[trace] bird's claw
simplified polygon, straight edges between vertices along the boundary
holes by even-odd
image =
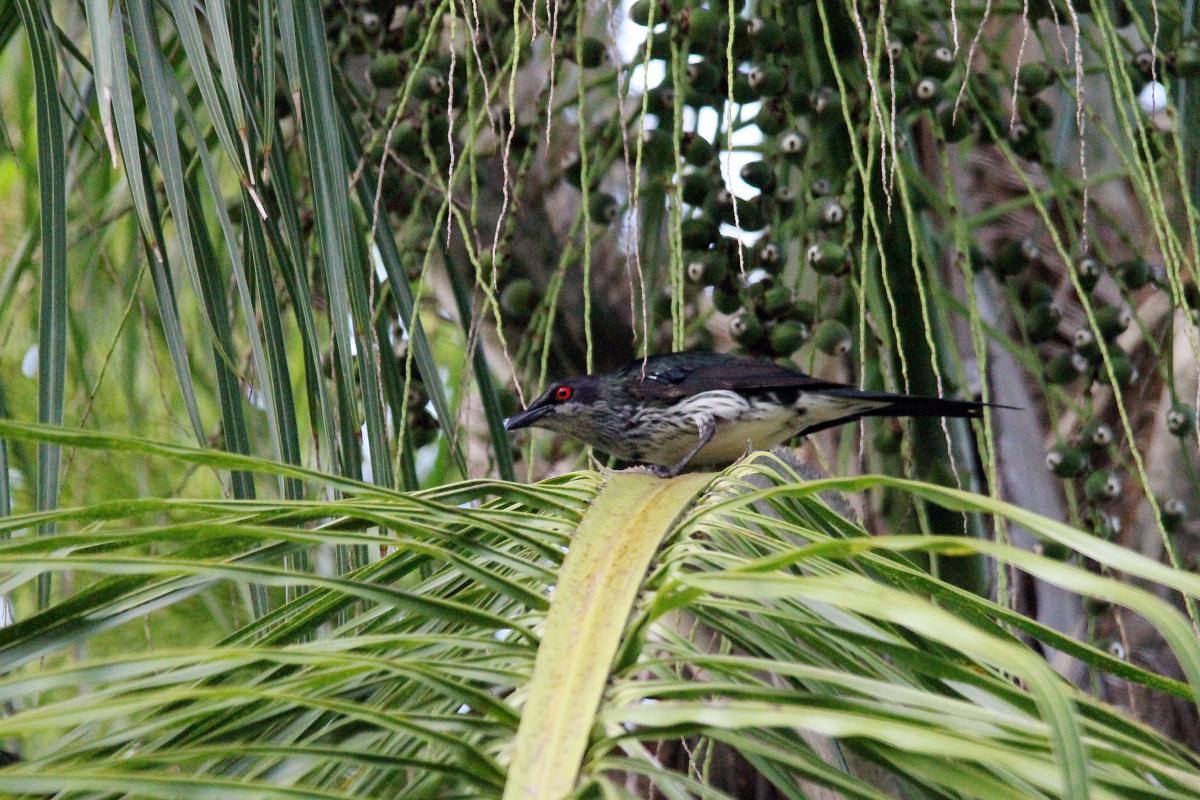
[[[658,465],[646,465],[649,472],[659,478],[665,479],[674,477],[679,474],[680,470],[674,467],[669,467]]]

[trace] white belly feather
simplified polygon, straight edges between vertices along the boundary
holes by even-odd
[[[678,463],[695,443],[704,419],[711,419],[716,426],[713,437],[690,462],[696,465],[728,465],[750,450],[764,450],[780,444],[814,426],[882,406],[887,403],[812,393],[801,393],[793,407],[750,400],[734,392],[724,390],[701,393],[682,400],[671,410],[682,418],[691,420],[694,425],[679,429],[678,434],[661,443],[652,456],[653,462],[667,465]]]

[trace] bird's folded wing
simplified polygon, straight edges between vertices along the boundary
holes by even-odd
[[[721,390],[746,391],[794,388],[813,390],[849,388],[839,384],[821,380],[771,362],[757,359],[695,352],[690,358],[676,358],[668,363],[656,363],[656,359],[650,359],[643,378],[641,360],[628,365],[623,372],[631,373],[630,390],[637,397],[648,400],[667,400],[686,397],[704,392]]]

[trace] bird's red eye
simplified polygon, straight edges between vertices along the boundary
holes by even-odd
[[[554,399],[559,402],[564,402],[570,399],[574,393],[570,386],[558,386],[554,392]]]

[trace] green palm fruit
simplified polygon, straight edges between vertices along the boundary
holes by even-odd
[[[787,79],[782,69],[775,65],[768,64],[754,67],[748,74],[747,78],[750,88],[763,97],[776,97],[786,92],[787,88]]]
[[[806,252],[807,263],[816,271],[823,274],[838,275],[844,274],[848,271],[849,265],[848,254],[845,247],[837,242],[826,240],[813,243]]]
[[[761,341],[764,335],[764,328],[756,314],[748,310],[744,310],[732,318],[730,322],[730,333],[734,340],[744,347],[752,347]]]
[[[1064,478],[1078,477],[1088,468],[1088,459],[1084,452],[1067,444],[1060,444],[1048,452],[1046,456],[1046,466],[1054,475]]]
[[[724,279],[727,273],[727,259],[723,253],[715,252],[709,252],[689,262],[686,268],[687,279],[691,282],[698,285],[713,285]]]
[[[1117,273],[1123,286],[1130,291],[1135,291],[1146,285],[1150,279],[1150,269],[1148,264],[1140,258],[1135,258],[1124,262],[1117,267]]]
[[[516,278],[507,285],[501,293],[500,304],[504,313],[518,320],[526,320],[532,315],[537,303],[537,293],[532,281],[527,278]]]
[[[1044,366],[1044,376],[1048,383],[1055,385],[1061,385],[1069,383],[1077,378],[1087,367],[1086,359],[1076,353],[1067,351],[1060,353],[1051,358]]]
[[[796,351],[805,341],[809,332],[807,326],[799,322],[787,320],[777,323],[771,327],[769,334],[769,343],[772,352],[777,355],[786,356]]]
[[[599,224],[608,224],[614,221],[619,214],[620,204],[612,195],[603,192],[590,193],[588,207],[590,216],[592,221]]]
[[[1045,62],[1029,62],[1021,65],[1018,70],[1017,81],[1020,90],[1028,95],[1033,95],[1049,87],[1055,81],[1055,73]]]
[[[691,132],[684,132],[681,138],[681,149],[684,160],[694,166],[706,166],[714,162],[717,152],[712,143],[699,134]]]
[[[815,203],[809,208],[809,223],[827,229],[837,228],[844,223],[846,215],[846,209],[837,198],[827,198],[821,202]]]
[[[913,88],[912,93],[913,101],[919,106],[927,108],[935,106],[942,99],[942,85],[940,80],[931,76],[927,76],[920,79]]]
[[[368,77],[373,86],[382,89],[395,89],[402,83],[402,63],[399,55],[395,53],[381,53],[373,58],[368,67]]]
[[[944,46],[940,46],[925,54],[921,62],[921,68],[924,73],[941,80],[948,78],[955,68],[955,58],[952,50]]]
[[[705,216],[700,216],[682,221],[681,230],[682,245],[689,250],[706,250],[716,242],[719,233],[718,228],[713,220]]]
[[[1112,306],[1101,306],[1094,311],[1098,330],[1106,340],[1111,340],[1127,329],[1132,320],[1132,315],[1129,309]]]
[[[775,171],[767,161],[760,160],[746,163],[740,170],[741,179],[749,185],[768,193],[773,192],[777,185],[778,181]]]
[[[834,319],[826,319],[819,324],[813,334],[814,344],[820,351],[829,355],[843,356],[850,352],[853,346],[853,341],[850,331],[841,321]]]
[[[1176,437],[1183,438],[1194,430],[1196,418],[1195,410],[1190,405],[1183,403],[1176,403],[1166,415],[1166,426],[1169,432]]]
[[[1085,256],[1079,260],[1076,266],[1076,273],[1081,287],[1088,292],[1095,288],[1103,274],[1104,270],[1103,266],[1100,261],[1093,257],[1089,256]]]
[[[1112,501],[1120,495],[1122,486],[1119,476],[1112,472],[1104,470],[1093,470],[1086,478],[1084,482],[1084,494],[1091,503],[1102,503]]]
[[[803,134],[796,131],[791,131],[781,136],[778,140],[778,151],[790,162],[797,165],[802,162],[808,146],[808,138]]]
[[[1102,450],[1108,447],[1114,442],[1115,435],[1110,425],[1100,420],[1092,420],[1080,429],[1077,439],[1080,447],[1090,450]]]
[[[1062,317],[1062,310],[1056,303],[1039,303],[1028,308],[1025,318],[1026,332],[1031,341],[1037,343],[1049,340],[1057,332],[1059,323]]]

